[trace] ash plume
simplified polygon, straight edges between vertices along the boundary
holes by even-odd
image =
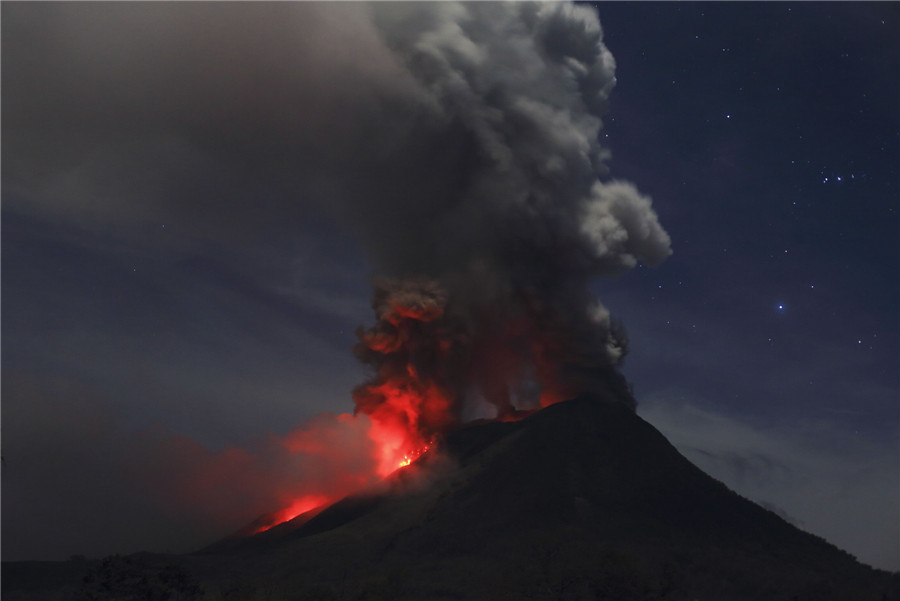
[[[361,332],[357,353],[375,374],[354,393],[358,411],[371,417],[381,448],[394,447],[400,459],[458,420],[488,408],[501,417],[591,390],[632,402],[617,367],[628,349],[625,334],[590,290],[592,278],[619,274],[639,264],[656,265],[670,255],[670,241],[647,198],[630,183],[607,179],[607,151],[598,140],[616,71],[594,10],[566,2],[434,3],[14,3],[3,6],[4,45],[17,50],[3,53],[4,113],[3,173],[5,210],[64,220],[158,245],[205,241],[233,248],[268,246],[289,249],[311,215],[325,210],[359,239],[376,277],[376,325]],[[146,233],[169,221],[176,225],[166,243]]]
[[[398,403],[384,390],[402,390],[434,405],[414,427],[426,438],[459,417],[466,404],[488,401],[502,417],[518,408],[549,404],[586,390],[612,392],[631,403],[624,381],[615,369],[628,350],[624,333],[590,291],[591,278],[618,274],[642,262],[654,266],[670,255],[670,239],[659,223],[649,200],[627,182],[601,182],[607,151],[597,142],[608,97],[615,83],[615,62],[603,43],[600,25],[592,10],[565,3],[437,4],[426,6],[374,8],[375,22],[423,95],[423,135],[452,143],[437,172],[445,178],[435,193],[397,198],[356,223],[380,273],[393,277],[377,283],[374,303],[378,324],[361,334],[357,354],[377,371],[373,380],[356,391],[357,410],[372,415]],[[396,415],[409,413],[405,406]]]

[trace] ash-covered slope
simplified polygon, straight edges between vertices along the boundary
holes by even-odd
[[[435,452],[396,474],[379,490],[347,498],[298,526],[287,524],[230,549],[194,558],[198,569],[232,561],[250,580],[315,598],[502,599],[584,599],[853,600],[897,598],[897,578],[859,564],[851,556],[734,493],[687,461],[658,431],[623,405],[585,396],[549,407],[519,422],[474,424],[450,434]]]
[[[587,600],[852,601],[900,600],[900,576],[871,569],[819,538],[799,530],[772,513],[737,495],[687,461],[660,433],[623,404],[584,396],[549,407],[517,422],[485,422],[458,429],[416,463],[393,474],[379,488],[347,498],[313,516],[309,514],[258,535],[213,546],[192,556],[143,556],[125,567],[157,576],[176,564],[202,583],[206,596],[182,598],[328,600],[374,599],[439,600]],[[61,583],[62,567],[4,564],[3,595],[19,600],[77,598],[80,582]],[[40,573],[58,577],[52,591],[42,585]]]

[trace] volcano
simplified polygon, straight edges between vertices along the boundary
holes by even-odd
[[[632,600],[643,599],[790,600],[879,600],[900,598],[900,575],[878,571],[857,562],[853,557],[728,489],[690,463],[655,429],[624,404],[589,394],[545,408],[518,421],[471,423],[447,435],[417,461],[393,473],[377,487],[308,513],[259,534],[223,541],[191,555],[146,560],[175,562],[196,576],[208,591],[230,591],[227,598],[354,599],[476,600],[513,599]],[[18,578],[9,565],[4,573],[4,594]]]

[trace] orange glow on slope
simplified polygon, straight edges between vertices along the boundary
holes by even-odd
[[[434,282],[413,279],[402,281],[383,281],[377,284],[373,303],[378,321],[373,327],[356,331],[360,342],[353,349],[358,358],[374,370],[371,379],[353,390],[354,416],[344,414],[328,422],[329,429],[312,427],[292,434],[283,442],[292,453],[304,454],[335,466],[337,470],[324,470],[320,487],[306,486],[302,491],[320,493],[314,503],[304,504],[311,496],[300,497],[291,507],[278,513],[272,525],[288,520],[318,504],[331,502],[411,464],[430,449],[438,438],[459,423],[461,398],[471,388],[483,394],[485,400],[497,407],[497,420],[510,421],[521,419],[531,412],[517,410],[511,397],[512,381],[530,379],[540,386],[540,406],[545,407],[570,397],[568,387],[563,384],[559,357],[565,358],[567,345],[559,335],[543,333],[524,316],[487,325],[488,336],[473,342],[457,315],[446,313],[447,296]],[[352,445],[361,461],[352,463],[332,461]],[[351,432],[368,444],[363,448],[348,441],[344,435]],[[347,465],[354,465],[353,484],[340,469]]]
[[[375,444],[373,450],[376,455],[375,461],[377,477],[386,477],[398,469],[409,465],[427,452],[431,447],[431,442],[410,446],[407,441],[416,437],[410,432],[406,432],[399,428],[393,428],[386,422],[378,422],[372,421],[369,430],[369,436]],[[309,511],[337,501],[341,497],[333,497],[322,494],[309,494],[298,498],[287,507],[271,515],[267,524],[256,529],[253,534],[264,532]],[[361,480],[360,487],[365,483]]]
[[[569,321],[522,289],[519,307],[496,306],[491,299],[469,306],[471,299],[461,301],[463,310],[448,304],[447,294],[437,282],[422,278],[376,279],[373,303],[377,323],[368,329],[358,328],[354,354],[372,370],[369,380],[353,389],[354,414],[322,415],[276,441],[298,468],[298,478],[282,483],[280,492],[272,498],[295,499],[290,506],[264,518],[259,533],[317,507],[323,507],[362,489],[417,461],[444,435],[469,417],[465,408],[495,407],[495,420],[507,422],[521,420],[539,409],[576,396],[584,378],[589,378],[597,353],[581,349],[593,341],[574,335]]]
[[[397,469],[404,467],[409,465],[416,460],[421,456],[428,451],[431,445],[427,445],[423,447],[405,454],[398,464]]]
[[[293,519],[298,516],[311,510],[333,501],[324,495],[311,494],[313,495],[306,495],[297,499],[288,507],[273,514],[271,518],[271,522],[257,529],[253,534],[257,534],[268,530],[275,526]]]
[[[410,464],[430,447],[436,428],[432,425],[449,422],[450,399],[436,385],[424,383],[413,378],[414,371],[410,370],[407,374],[367,388],[365,392],[369,397],[377,397],[379,401],[369,414],[371,425],[368,433],[375,446],[376,473],[383,478],[399,468]]]
[[[332,503],[349,494],[414,462],[432,446],[433,438],[426,438],[420,431],[422,420],[432,420],[441,424],[449,410],[450,401],[436,385],[426,385],[413,379],[418,374],[412,369],[402,376],[368,388],[368,394],[377,396],[380,402],[371,414],[354,416],[342,414],[327,422],[331,429],[322,425],[315,428],[293,432],[282,443],[290,452],[323,458],[332,457],[341,453],[348,442],[343,436],[347,433],[334,426],[357,424],[363,428],[372,444],[367,447],[371,466],[353,474],[334,472],[329,475],[330,492],[344,491],[340,494],[317,493],[301,495],[287,507],[270,515],[265,525],[256,529],[252,534],[258,534],[318,507]]]

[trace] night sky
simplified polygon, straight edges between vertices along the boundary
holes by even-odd
[[[267,478],[236,487],[230,460],[263,455],[267,441],[324,412],[352,412],[351,390],[367,376],[351,352],[357,326],[371,324],[372,261],[344,209],[330,206],[331,181],[368,181],[356,159],[381,132],[359,134],[343,113],[366,113],[323,92],[300,110],[322,117],[299,121],[279,97],[316,80],[327,91],[351,81],[367,93],[379,58],[342,51],[340,35],[319,34],[330,58],[281,52],[294,24],[284,19],[234,20],[193,33],[190,19],[144,7],[139,26],[124,5],[2,3],[3,145],[2,263],[3,559],[60,559],[144,550],[184,552],[235,530],[276,502]],[[877,567],[900,571],[900,247],[900,145],[900,6],[896,3],[672,3],[599,3],[604,42],[616,59],[616,81],[601,135],[611,177],[632,181],[652,202],[674,252],[662,265],[591,283],[600,300],[627,329],[631,350],[622,368],[637,396],[639,414],[659,428],[689,459],[742,494]],[[209,75],[193,81],[179,62],[234,31],[239,39],[208,57]],[[254,473],[291,479],[286,466],[270,456]],[[222,5],[199,3],[193,13],[213,18]],[[378,175],[391,183],[404,176],[401,168]],[[263,117],[244,119],[253,106]]]

